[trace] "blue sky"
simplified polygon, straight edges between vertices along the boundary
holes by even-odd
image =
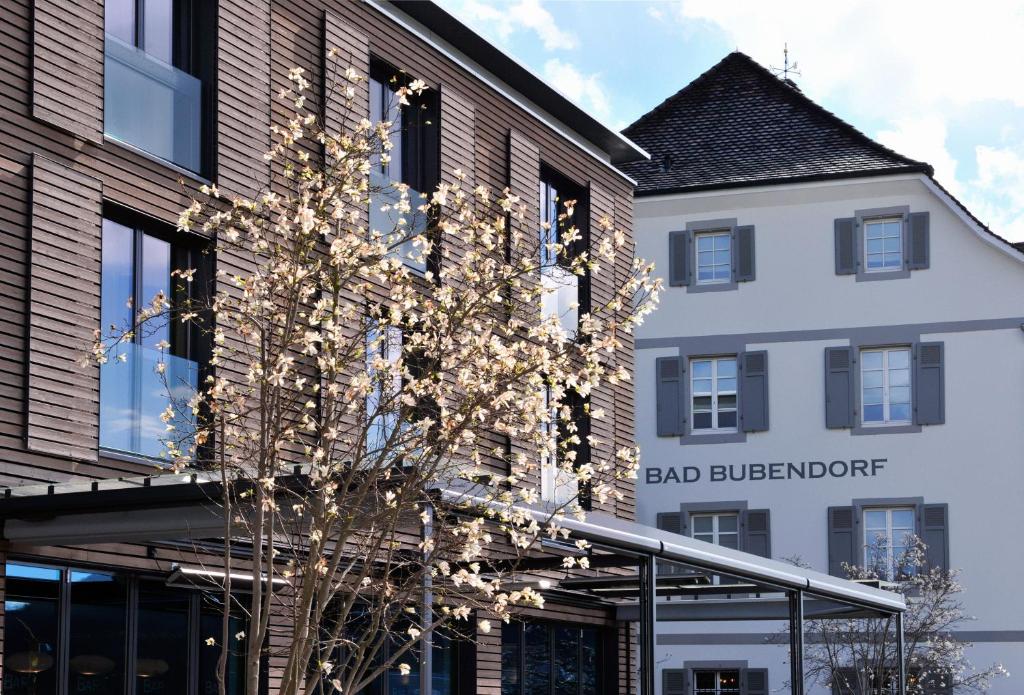
[[[917,0],[861,0],[857,2],[733,0],[440,0],[440,4],[536,72],[611,127],[622,128],[692,80],[734,49],[742,50],[766,66],[782,66],[784,43],[801,74],[793,77],[807,95],[879,141],[908,156],[927,161],[936,168],[936,177],[995,231],[1015,241],[1024,240],[1024,9],[1019,0],[982,0],[948,5]]]

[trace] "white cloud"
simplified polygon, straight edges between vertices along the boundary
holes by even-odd
[[[997,147],[982,146],[976,147],[977,177],[970,182],[972,210],[996,231],[1012,240],[1024,242],[1024,143],[1017,146]]]
[[[543,70],[543,78],[561,92],[586,110],[601,119],[607,119],[610,114],[610,105],[607,94],[598,74],[584,74],[574,65],[555,58],[551,58],[545,64]]]
[[[455,14],[478,30],[494,38],[502,43],[507,43],[512,34],[522,30],[532,31],[541,41],[545,50],[574,49],[579,45],[579,40],[574,34],[561,28],[557,25],[553,16],[542,4],[540,0],[520,0],[511,4],[493,4],[484,0],[463,0],[459,2],[445,2]]]
[[[908,157],[931,164],[935,171],[935,177],[955,195],[960,195],[962,191],[956,177],[957,163],[947,148],[947,127],[944,119],[938,115],[901,118],[896,120],[892,128],[878,132],[876,138],[882,144]]]

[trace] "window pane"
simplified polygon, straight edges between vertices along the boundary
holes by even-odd
[[[168,242],[149,235],[143,235],[141,266],[141,295],[138,299],[140,305],[139,310],[149,308],[159,293],[165,298],[170,300],[171,246]],[[161,315],[146,322],[145,326],[141,328],[141,341],[144,346],[154,347],[162,341],[169,341],[169,328],[167,315]]]
[[[698,281],[706,281],[714,279],[714,270],[709,267],[705,267],[701,266],[698,271]]]
[[[698,252],[712,251],[714,248],[714,242],[712,237],[705,235],[697,235],[697,248]]]
[[[894,510],[892,513],[892,525],[894,529],[912,529],[915,525],[914,512],[911,510]]]
[[[894,387],[890,388],[890,402],[893,404],[906,404],[910,403],[910,387],[900,386],[902,387]]]
[[[883,385],[883,373],[880,371],[864,371],[862,378],[862,386],[866,389],[870,389],[881,388]]]
[[[908,404],[892,404],[890,407],[890,421],[905,421],[909,422],[911,418],[910,405]]]
[[[723,515],[719,516],[719,528],[720,532],[736,532],[738,529],[738,519],[737,515]]]
[[[579,667],[579,629],[568,626],[559,626],[554,629],[554,695],[578,695]]]
[[[905,349],[899,350],[892,350],[888,352],[888,366],[890,369],[903,368],[908,368],[910,361],[910,351]]]
[[[145,0],[143,12],[143,48],[147,54],[169,65],[173,63],[173,0]]]
[[[901,250],[900,245],[901,239],[897,236],[895,237],[888,237],[885,239],[883,244],[885,252],[899,254]]]
[[[709,689],[713,690],[716,686],[716,676],[715,672],[703,672],[699,671],[694,673],[695,687],[699,689]]]
[[[708,412],[693,413],[693,429],[710,429],[712,426],[712,414]]]
[[[730,412],[720,412],[718,419],[718,427],[723,429],[728,428],[735,428],[737,421],[736,411],[732,411]]]
[[[731,275],[731,269],[729,265],[716,265],[714,272],[714,280],[726,280],[730,279]]]
[[[691,367],[694,378],[707,378],[711,377],[711,362],[708,360],[699,360],[691,363]]]
[[[201,609],[199,633],[196,637],[199,641],[199,657],[198,672],[199,682],[198,695],[216,695],[218,691],[218,661],[222,653],[223,633],[223,609],[220,601],[205,597]],[[244,690],[244,644],[234,636],[245,629],[245,623],[241,617],[232,614],[229,620],[226,666],[225,670],[226,692],[230,695],[241,695]],[[215,645],[209,645],[206,640],[211,637],[215,639]]]
[[[866,231],[866,235],[868,239],[880,238],[884,233],[883,225],[879,223],[866,223],[865,227]]]
[[[866,510],[864,513],[864,521],[866,529],[880,529],[884,530],[886,527],[886,512],[883,510]]]
[[[710,533],[713,529],[713,518],[710,516],[695,516],[692,520],[694,532],[697,533]]]
[[[521,684],[521,646],[520,641],[522,624],[515,622],[502,625],[501,658],[501,685],[502,695],[519,695]]]
[[[863,391],[863,399],[865,406],[880,404],[883,402],[883,389],[879,388],[865,388]]]
[[[735,377],[736,373],[736,359],[721,359],[717,361],[717,369],[719,377]]]
[[[714,246],[716,250],[724,250],[728,251],[730,249],[731,239],[729,234],[722,234],[714,236]]]
[[[718,381],[718,393],[729,392],[736,392],[736,381],[735,377],[724,378],[720,377]]]
[[[529,665],[524,675],[524,695],[549,695],[550,691],[551,669],[551,653],[549,628],[545,625],[526,623],[525,628],[525,662]]]
[[[876,405],[864,405],[864,422],[882,422],[884,416],[882,404]]]
[[[716,250],[714,256],[714,260],[715,264],[722,265],[726,265],[730,264],[730,254],[729,250]]]
[[[740,692],[739,683],[739,671],[725,671],[720,672],[719,679],[720,688],[722,693],[736,693]]]
[[[60,590],[60,574],[58,570],[20,566],[10,563],[8,567],[5,599],[3,691],[6,695],[53,695],[57,690],[56,658],[59,631],[58,618]]]
[[[868,238],[866,246],[867,253],[872,255],[881,253],[884,249],[884,242],[879,238]]]
[[[738,536],[735,534],[725,534],[719,536],[718,545],[733,549],[738,549]]]
[[[736,395],[719,395],[718,402],[719,410],[728,410],[736,408]]]
[[[80,571],[72,571],[70,576],[69,693],[89,693],[95,695],[116,695],[123,692],[127,593],[127,585],[123,578],[103,573]]]
[[[188,682],[188,625],[189,599],[188,595],[151,582],[142,582],[139,587],[138,604],[138,631],[135,667],[136,677],[135,688],[137,692],[168,695],[187,692]]]
[[[600,638],[597,628],[582,628],[581,633],[580,695],[598,695],[600,685],[598,660],[598,654],[600,647]]]
[[[862,368],[865,370],[873,370],[882,369],[882,352],[873,351],[871,352],[861,352]]]
[[[106,0],[104,5],[105,23],[105,33],[114,36],[128,44],[135,44],[135,0]]]

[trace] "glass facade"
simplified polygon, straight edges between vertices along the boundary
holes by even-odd
[[[503,695],[597,695],[604,692],[601,654],[603,643],[603,634],[601,628],[565,623],[531,622],[524,623],[512,622],[502,626],[501,677]]]
[[[189,445],[194,426],[187,403],[198,387],[199,365],[195,357],[198,350],[190,328],[163,315],[142,320],[141,314],[159,295],[179,305],[197,283],[186,283],[171,276],[174,269],[183,268],[196,260],[188,250],[176,248],[167,240],[109,219],[103,219],[101,282],[101,325],[105,336],[133,331],[132,339],[114,345],[100,372],[100,446],[105,449],[156,458],[164,454],[168,436],[181,448]],[[161,418],[169,404],[174,406],[175,416],[166,424]],[[175,428],[170,436],[167,424]]]
[[[220,655],[221,615],[216,601],[197,591],[167,587],[162,581],[142,579],[104,571],[57,567],[45,567],[8,562],[5,607],[3,692],[18,695],[216,695],[216,665]],[[243,692],[242,658],[236,645],[231,645],[227,662],[227,692],[232,695]],[[232,617],[232,635],[245,629],[243,620]],[[213,635],[218,643],[212,647],[205,640]]]
[[[105,6],[104,120],[104,132],[108,136],[193,172],[202,171],[203,83],[195,74],[189,27],[190,3],[185,0],[113,0]]]

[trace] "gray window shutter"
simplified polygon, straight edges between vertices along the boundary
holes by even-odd
[[[770,535],[770,512],[767,508],[757,510],[748,510],[743,513],[744,523],[744,544],[743,549],[747,552],[758,556],[767,558],[771,558]]]
[[[906,257],[907,268],[911,270],[928,269],[930,262],[930,234],[929,229],[930,217],[928,212],[910,213],[907,226]]]
[[[689,252],[690,238],[690,233],[686,231],[671,231],[669,235],[669,286],[685,286],[690,284],[690,256]]]
[[[754,281],[756,272],[755,257],[754,226],[750,225],[736,227],[733,235],[735,258],[734,267],[735,281],[740,282]]]
[[[740,360],[741,378],[739,397],[740,423],[742,431],[749,432],[766,431],[769,427],[769,414],[767,356],[767,351],[753,351],[743,353]]]
[[[828,570],[830,575],[846,578],[848,573],[843,569],[843,563],[858,564],[856,557],[856,550],[859,545],[855,537],[854,510],[852,506],[828,507]]]
[[[663,357],[656,360],[656,373],[657,385],[656,389],[657,409],[657,436],[682,436],[685,431],[684,404],[685,394],[685,377],[684,360],[680,357]]]
[[[749,668],[742,671],[741,676],[741,691],[743,695],[768,695],[769,691],[768,680],[768,669],[760,668]]]
[[[662,691],[663,695],[688,695],[689,690],[688,675],[687,669],[662,669],[662,676],[663,684]]]
[[[857,240],[856,236],[857,230],[856,218],[839,218],[834,221],[835,247],[835,271],[836,275],[856,274],[858,262],[857,255]]]
[[[925,555],[927,566],[931,568],[939,568],[943,570],[949,570],[949,559],[948,504],[925,504],[923,510],[923,518],[921,539],[927,546]]]
[[[682,534],[682,524],[680,512],[674,512],[672,513],[657,513],[657,528],[663,530],[677,534]]]
[[[945,416],[944,407],[944,344],[940,342],[915,344],[915,368],[913,390],[915,401],[914,406],[915,424],[924,425],[943,424]]]
[[[825,351],[825,419],[827,428],[849,428],[854,426],[853,348],[849,347],[827,347]]]

